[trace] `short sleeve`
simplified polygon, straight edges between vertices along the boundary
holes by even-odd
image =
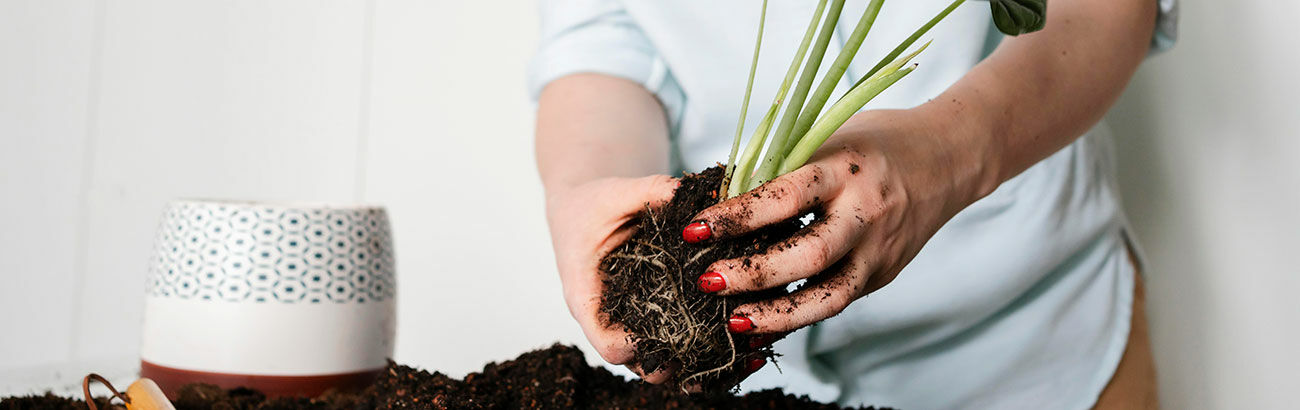
[[[1155,27],[1149,48],[1148,55],[1154,55],[1172,48],[1177,38],[1179,0],[1154,0],[1157,4],[1157,14]],[[990,25],[988,36],[985,41],[984,56],[990,55],[1004,35],[994,26]]]
[[[1155,29],[1152,40],[1149,53],[1154,54],[1162,52],[1171,48],[1176,41],[1177,37],[1178,19],[1178,0],[1157,0],[1158,4],[1158,12]]]
[[[668,118],[675,126],[684,102],[684,95],[650,40],[617,0],[544,0],[539,3],[541,36],[539,48],[530,65],[528,76],[528,85],[531,98],[536,101],[542,89],[550,82],[567,75],[578,73],[599,73],[618,77],[637,82],[656,95],[665,109]]]

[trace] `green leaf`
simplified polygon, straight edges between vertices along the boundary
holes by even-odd
[[[996,26],[1002,33],[1013,36],[1037,31],[1043,28],[1046,20],[1047,0],[989,0],[992,12],[992,17]]]

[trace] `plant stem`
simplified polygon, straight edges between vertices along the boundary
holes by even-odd
[[[916,66],[900,68],[929,46],[928,42],[916,51],[886,66],[875,75],[852,89],[838,101],[816,122],[791,151],[779,168],[779,176],[801,167],[824,142],[845,122],[868,102],[887,88],[914,70]]]
[[[773,178],[777,167],[784,158],[786,152],[784,148],[806,99],[814,79],[824,57],[828,44],[836,26],[844,4],[844,0],[832,0],[830,7],[823,21],[821,30],[811,52],[806,61],[793,95],[768,146],[767,152],[760,167],[752,177],[747,185],[747,190],[752,189]]]
[[[731,169],[727,198],[733,197],[740,194],[747,185],[753,167],[757,160],[775,117],[786,96],[802,62],[811,42],[828,0],[819,0],[803,38],[769,110],[763,121],[764,125],[756,129],[738,163],[739,167]]]
[[[941,21],[959,6],[967,0],[954,0],[950,5],[914,32],[887,55],[878,62],[877,65],[861,77],[855,86],[860,85],[900,55],[923,35]]]
[[[928,41],[912,53],[911,53],[890,63],[873,75],[864,81],[872,81],[899,70],[931,45],[933,41]]]
[[[857,53],[866,36],[869,32],[885,0],[873,0],[867,7],[857,25],[834,62],[801,112],[790,135],[780,151],[783,158],[774,161],[778,166],[783,160],[784,156],[788,155],[790,151],[807,132],[815,121]],[[775,172],[773,177],[781,174]]]
[[[745,191],[745,187],[748,183],[748,178],[758,158],[759,151],[762,147],[768,133],[771,129],[778,112],[779,105],[772,105],[764,116],[742,155],[728,188],[726,198],[738,196]]]
[[[750,98],[763,37],[766,12],[768,0],[763,0],[760,13],[760,18],[757,37],[754,48],[746,89],[743,100],[735,136],[733,142],[722,182],[718,192],[719,202],[725,197],[725,192],[731,175],[734,169],[736,157],[743,134],[743,130]]]
[[[914,66],[894,71],[874,80],[870,80],[855,88],[843,98],[831,107],[823,117],[817,121],[806,135],[799,142],[783,162],[779,171],[782,175],[802,167],[817,148],[867,102],[891,85],[914,70]]]

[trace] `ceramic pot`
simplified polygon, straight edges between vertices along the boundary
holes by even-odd
[[[178,201],[168,205],[164,213],[148,275],[142,353],[142,377],[152,378],[172,397],[180,386],[199,381],[227,388],[250,387],[271,395],[313,396],[330,389],[357,389],[371,382],[392,355],[395,327],[395,279],[390,225],[383,208],[274,204],[224,201]]]

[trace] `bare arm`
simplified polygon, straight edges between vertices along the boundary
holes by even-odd
[[[935,119],[944,118],[954,119],[949,132],[936,136],[950,138],[950,143],[978,156],[972,160],[984,164],[980,195],[986,194],[995,187],[1072,142],[1096,123],[1120,95],[1148,51],[1157,11],[1156,0],[1055,0],[1050,3],[1046,28],[1042,32],[1024,36],[1006,38],[994,53],[943,94],[917,110],[919,115]]]
[[[536,154],[539,171],[548,194],[565,190],[592,180],[605,177],[635,177],[668,173],[668,132],[663,110],[652,94],[642,86],[631,81],[600,74],[575,74],[555,80],[544,89],[539,99],[536,129]]]

